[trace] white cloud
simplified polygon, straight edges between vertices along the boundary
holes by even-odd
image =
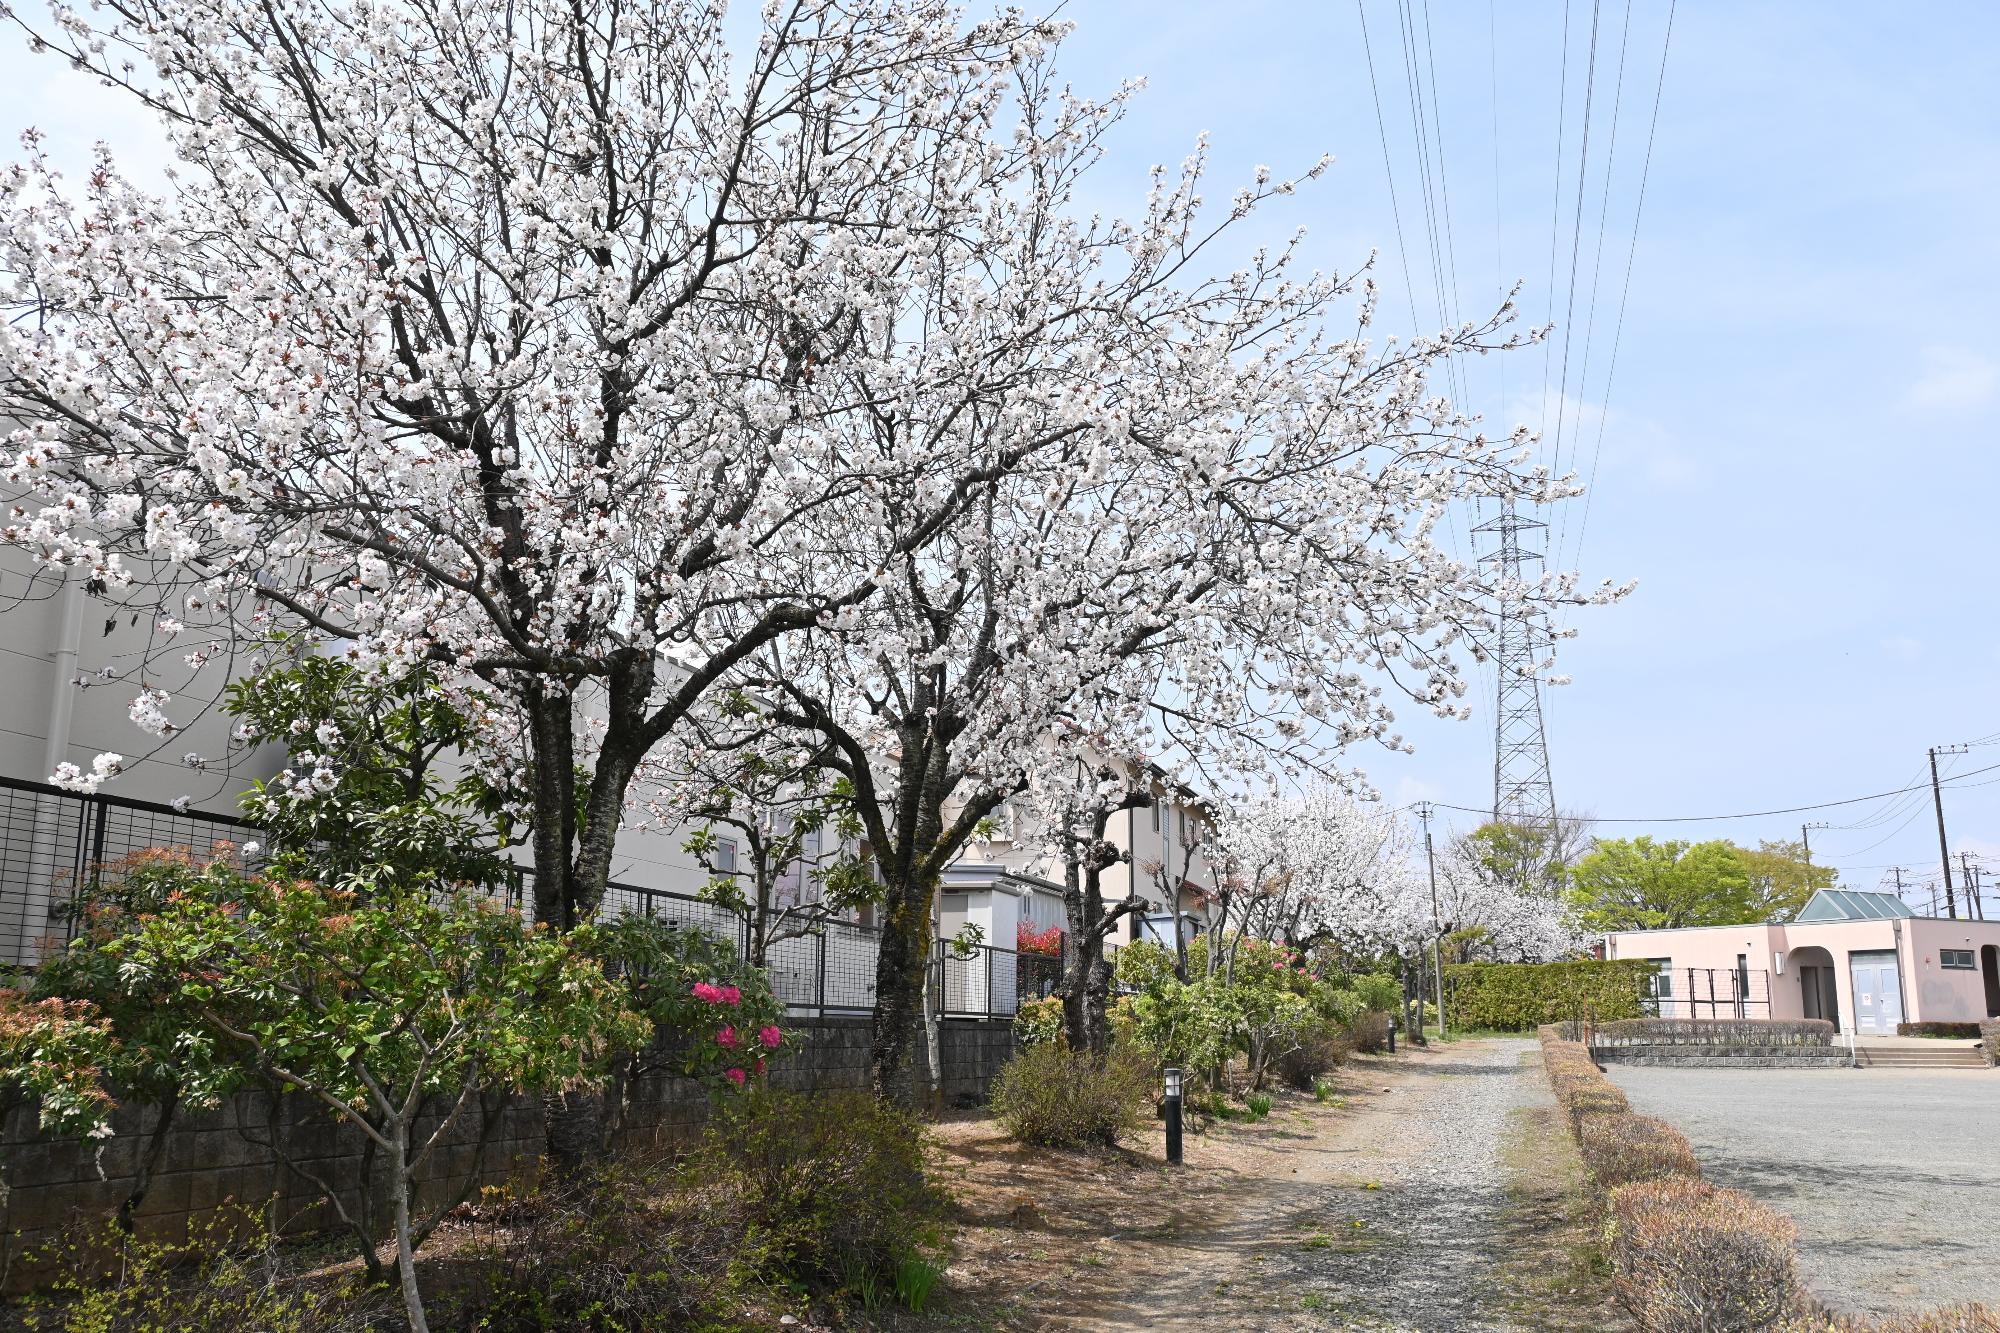
[[[1909,405],[1919,410],[1951,412],[1970,411],[1991,401],[2000,385],[2000,362],[1967,348],[1935,345],[1923,349],[1924,369],[1905,395]]]

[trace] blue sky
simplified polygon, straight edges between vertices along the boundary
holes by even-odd
[[[1490,306],[1502,282],[1524,279],[1523,308],[1537,320],[1547,311],[1559,96],[1566,100],[1555,313],[1572,331],[1568,437],[1602,445],[1585,538],[1569,519],[1564,565],[1640,583],[1627,603],[1573,618],[1583,634],[1561,651],[1572,685],[1551,692],[1547,715],[1558,802],[1604,816],[1673,816],[1789,807],[1904,787],[1923,769],[1925,747],[2000,733],[2000,632],[1985,592],[1995,547],[1994,434],[2000,422],[2000,82],[2000,10],[1989,5],[1679,4],[1609,407],[1604,388],[1667,12],[1663,1],[1601,8],[1575,318],[1564,322],[1591,6],[1571,0],[1567,94],[1563,94],[1563,3],[1495,3],[1431,3],[1421,73],[1436,95],[1450,223],[1461,313]],[[1330,150],[1338,166],[1293,206],[1320,263],[1343,268],[1379,244],[1390,326],[1410,322],[1387,181],[1392,174],[1423,327],[1438,326],[1398,10],[1392,0],[1367,0],[1367,22],[1389,142],[1385,161],[1355,4],[1079,4],[1069,62],[1081,83],[1133,72],[1149,78],[1112,168],[1176,159],[1198,130],[1210,132],[1219,185],[1263,160],[1282,170]],[[1868,827],[1813,830],[1816,855],[1867,888],[1900,862],[1914,881],[1937,877],[1937,837],[1927,798],[1708,825],[1603,825],[1601,834],[1797,839],[1802,819]],[[1391,799],[1491,800],[1490,707],[1469,725],[1407,715],[1415,757],[1359,756]],[[1539,352],[1473,366],[1467,399],[1497,423],[1552,423]],[[2000,786],[1947,792],[1953,847],[2000,854]],[[1611,187],[1587,381],[1581,374],[1608,147]],[[1995,745],[1945,760],[1947,774],[2000,763]]]
[[[1558,256],[1553,310],[1571,332],[1566,434],[1586,464],[1603,428],[1587,534],[1574,512],[1562,532],[1567,565],[1640,584],[1624,605],[1579,615],[1560,667],[1575,679],[1548,700],[1558,801],[1603,816],[1670,816],[1794,806],[1904,787],[1922,772],[1925,746],[2000,735],[2000,629],[1986,596],[1999,501],[1991,455],[2000,413],[2000,97],[2000,6],[1682,2],[1678,7],[1614,381],[1604,392],[1667,10],[1660,1],[1601,4],[1574,319],[1565,319],[1591,6],[1569,0],[1568,80],[1563,79],[1564,0],[1431,3],[1428,49],[1415,5],[1428,117],[1432,64],[1450,224],[1459,313],[1482,312],[1517,277],[1531,318],[1549,312],[1552,219]],[[1218,201],[1261,163],[1291,172],[1332,151],[1336,168],[1269,220],[1274,234],[1304,223],[1313,262],[1346,271],[1379,246],[1387,329],[1412,325],[1355,4],[1073,2],[1065,66],[1080,90],[1101,93],[1131,74],[1149,79],[1093,188],[1106,206],[1132,205],[1153,162],[1177,163],[1202,130],[1210,133]],[[1892,864],[1935,878],[1938,841],[1925,798],[1726,823],[1602,826],[1603,834],[1795,839],[1801,819],[1868,827],[1815,830],[1815,851],[1858,887],[1873,887]],[[38,124],[68,161],[97,136],[141,157],[158,141],[140,117],[10,40],[0,51],[0,130]],[[1405,714],[1416,756],[1356,755],[1390,797],[1478,805],[1491,798],[1490,712],[1470,724]],[[1420,327],[1439,325],[1395,0],[1367,0],[1367,17]],[[1539,351],[1469,366],[1465,399],[1497,424],[1554,422],[1561,344],[1547,370]],[[1946,794],[1955,847],[2000,857],[2000,786],[1967,786]],[[1995,744],[1946,760],[1947,773],[2000,764]],[[1566,106],[1558,193],[1558,99]]]

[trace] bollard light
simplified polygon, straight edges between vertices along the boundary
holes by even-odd
[[[1181,1164],[1183,1160],[1182,1125],[1182,1112],[1183,1072],[1180,1068],[1170,1067],[1165,1070],[1166,1159],[1169,1164]]]
[[[1396,1037],[1398,1026],[1397,1018],[1393,1014],[1388,1019],[1387,1046],[1387,1053],[1392,1055],[1396,1053]]]

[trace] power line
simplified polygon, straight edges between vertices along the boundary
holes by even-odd
[[[1904,795],[1911,791],[1930,792],[1929,783],[1918,786],[1831,801],[1785,808],[1698,816],[1648,817],[1619,817],[1589,816],[1594,823],[1626,823],[1649,824],[1700,823],[1768,817],[1835,808]],[[1490,811],[1434,800],[1436,806],[1470,814],[1483,815]],[[2000,763],[1964,773],[1960,778],[1969,778],[2000,770]],[[1955,782],[1948,780],[1941,785],[1950,788],[1991,785],[1987,783]],[[1989,782],[2000,782],[1999,777]]]
[[[1589,473],[1591,481],[1587,486],[1573,562],[1579,567],[1594,496],[1594,480],[1608,422],[1609,405],[1618,361],[1640,226],[1645,202],[1672,35],[1677,0],[1670,0],[1662,51],[1633,221],[1610,358],[1603,393],[1603,400]]]
[[[1588,155],[1594,99],[1595,64],[1601,12],[1601,0],[1593,0],[1588,63],[1586,69],[1586,90],[1579,157],[1576,204],[1573,214],[1572,258],[1567,283],[1567,297],[1563,336],[1562,368],[1558,384],[1556,437],[1554,446],[1555,474],[1562,474],[1563,439],[1567,414],[1567,384],[1574,317],[1574,301],[1576,293],[1576,276],[1580,255],[1581,214],[1587,181]]]

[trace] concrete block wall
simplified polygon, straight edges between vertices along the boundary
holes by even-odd
[[[261,1093],[242,1093],[213,1111],[181,1114],[170,1128],[159,1167],[136,1216],[142,1235],[173,1239],[209,1221],[225,1203],[272,1210],[273,1221],[286,1231],[310,1231],[340,1224],[315,1185],[284,1165],[273,1141],[298,1165],[334,1185],[357,1216],[364,1188],[382,1198],[385,1181],[378,1163],[372,1180],[364,1180],[365,1138],[298,1094],[276,1097]],[[91,1144],[43,1135],[31,1102],[0,1116],[0,1267],[14,1286],[31,1277],[15,1260],[78,1220],[109,1216],[130,1193],[160,1113],[147,1106],[121,1106],[112,1118],[113,1137]],[[483,1164],[478,1145],[486,1123],[482,1109],[470,1106],[419,1177],[419,1204],[433,1206],[467,1187],[516,1181],[532,1173],[543,1147],[542,1106],[536,1098],[496,1098]],[[768,1078],[774,1087],[801,1092],[867,1089],[871,1021],[859,1016],[796,1021],[789,1028],[799,1043],[770,1064]],[[698,1132],[711,1106],[709,1090],[689,1080],[661,1075],[636,1086],[619,1138],[636,1149],[669,1149]],[[940,1026],[941,1084],[947,1105],[983,1101],[999,1068],[1015,1049],[1010,1021],[951,1021]]]

